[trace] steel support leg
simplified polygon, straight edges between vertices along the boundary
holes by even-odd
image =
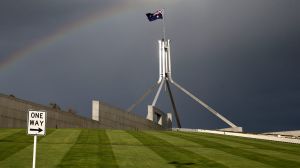
[[[135,103],[131,105],[127,110],[127,112],[132,112],[132,110],[138,106],[146,97],[150,92],[151,94],[151,90],[152,92],[158,85],[158,83],[156,83],[153,85],[147,90],[146,91],[141,97],[134,102]]]
[[[152,106],[155,106],[161,91],[163,85],[165,81],[165,79],[164,80],[163,78],[161,82],[158,90],[152,103]]]
[[[181,128],[181,125],[178,113],[177,114],[177,110],[175,104],[175,103],[171,90],[168,80],[166,80],[166,84],[169,94],[173,109],[176,119],[178,129],[179,128]]]

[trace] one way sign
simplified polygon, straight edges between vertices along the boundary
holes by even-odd
[[[46,123],[47,113],[44,111],[30,111],[29,109],[28,113],[27,124],[28,125],[27,132],[28,135],[45,135],[46,133]]]

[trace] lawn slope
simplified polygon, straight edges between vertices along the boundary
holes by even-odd
[[[300,145],[282,143],[218,135],[198,133],[173,132],[163,131],[135,131],[115,130],[93,129],[48,129],[46,137],[38,137],[37,154],[37,167],[53,168],[78,167],[83,167],[126,168],[135,167],[139,168],[146,167],[164,168],[189,167],[239,168],[243,167],[276,168],[280,168],[284,167],[295,168],[300,167]],[[0,168],[12,167],[17,168],[31,167],[32,159],[33,137],[27,135],[25,129],[0,129]]]

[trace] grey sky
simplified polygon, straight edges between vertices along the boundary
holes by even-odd
[[[63,0],[46,1],[30,0],[25,1],[3,0],[0,4],[0,62],[7,60],[11,54],[34,43],[42,42],[42,47],[38,48],[7,66],[0,67],[0,93],[13,94],[20,98],[44,104],[51,102],[56,102],[65,109],[71,107],[76,109],[81,115],[90,116],[92,99],[98,99],[118,107],[127,108],[149,87],[158,79],[157,40],[161,38],[161,21],[148,22],[144,14],[162,8],[166,8],[166,17],[167,37],[171,39],[173,77],[176,81],[236,124],[244,127],[246,131],[266,131],[299,129],[300,107],[300,2],[296,0],[221,0],[209,0],[141,1],[109,0],[105,1]],[[172,87],[182,122],[183,127],[198,128],[219,128],[227,126],[174,87]],[[41,39],[54,34],[57,30],[82,20],[86,20],[94,15],[99,16],[83,24],[75,24],[71,27],[60,37],[44,45]],[[135,111],[141,115],[146,115],[146,105],[151,103],[154,96],[152,93]],[[161,95],[158,106],[167,112],[171,110],[168,97]]]

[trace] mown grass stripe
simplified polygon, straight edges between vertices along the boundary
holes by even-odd
[[[300,163],[300,162],[297,162],[283,159],[274,157],[267,155],[254,152],[248,150],[244,150],[239,148],[235,148],[224,144],[224,142],[220,141],[222,143],[213,142],[202,138],[201,135],[197,135],[189,133],[185,133],[181,132],[180,133],[170,132],[165,132],[166,134],[183,138],[184,139],[192,141],[200,144],[208,148],[212,148],[223,151],[230,154],[239,156],[255,161],[275,167],[281,168],[284,167],[288,167],[290,168],[295,167],[299,167]]]
[[[233,143],[239,144],[238,145],[238,147],[243,149],[253,151],[264,154],[264,153],[268,155],[284,159],[289,160],[299,161],[299,159],[292,159],[296,157],[299,158],[300,154],[299,149],[297,151],[296,145],[295,148],[288,149],[284,148],[281,148],[281,143],[277,143],[276,147],[272,142],[269,142],[271,145],[256,143],[258,141],[247,142],[249,141],[240,141],[239,139],[235,140],[228,139],[225,137],[223,137],[227,139],[223,139],[221,137],[217,137],[217,138],[211,136],[207,137],[208,136],[201,136],[204,137],[208,140],[214,140],[218,142],[222,140],[224,142],[226,142],[226,144]],[[276,153],[280,153],[280,155],[276,155]]]
[[[45,168],[56,168],[56,167],[60,162],[62,158],[68,150],[72,145],[73,144],[46,144],[38,143],[37,146],[36,167],[40,168],[44,167]],[[2,161],[0,161],[0,167],[3,168],[28,168],[32,167],[32,160],[33,154],[32,156],[33,145],[30,145],[25,148],[12,155],[6,159]]]
[[[33,144],[33,136],[28,136],[25,129],[21,129],[21,130],[0,140],[0,161],[4,160],[12,155],[25,148],[28,146]],[[54,130],[52,129],[48,129],[47,132],[47,134],[51,134]],[[38,138],[38,142],[39,141],[45,137],[43,136],[39,136]]]
[[[76,142],[70,149],[63,158],[58,166],[59,167],[87,167],[87,165],[89,161],[92,162],[92,155],[97,155],[98,147],[98,145],[97,144],[91,145],[86,145],[82,143],[87,137],[89,133],[89,130],[83,129],[85,130],[81,130]],[[90,167],[96,167],[97,165],[97,161],[96,163],[94,162],[95,163],[90,163]]]
[[[53,145],[58,144],[71,144],[71,145],[76,143],[78,137],[81,131],[82,130],[76,129],[58,129],[50,135],[45,136],[40,142],[40,144],[49,144]]]
[[[271,150],[267,150],[255,148],[253,149],[251,149],[251,151],[267,155],[269,155],[273,157],[280,158],[293,161],[299,162],[299,168],[300,166],[300,157],[299,155],[284,153],[276,151]]]
[[[179,147],[173,145],[162,139],[156,137],[145,132],[142,132],[126,131],[133,136],[146,146],[163,158],[168,161],[168,163],[173,165],[177,167],[212,167],[225,168],[226,166],[209,159],[197,154]]]
[[[111,145],[115,145],[115,146],[119,145],[130,146],[142,146],[143,144],[135,138],[126,132],[127,131],[121,130],[106,130],[106,132],[109,138]]]
[[[112,148],[117,161],[119,167],[122,168],[147,168],[151,167],[160,168],[174,168],[174,166],[170,165],[166,160],[162,158],[150,149],[149,148],[144,146],[141,142],[125,131],[123,130],[107,130],[106,132],[109,138],[112,145]]]
[[[270,150],[285,153],[299,155],[300,157],[300,145],[294,144],[284,144],[284,143],[268,141],[268,142],[256,140],[254,139],[249,140],[249,139],[237,137],[224,136],[207,134],[201,134],[205,137],[216,139],[218,139],[224,141],[234,142],[246,145],[249,145],[253,147],[265,150]],[[287,148],[282,148],[285,147]]]
[[[0,128],[0,140],[17,132],[21,130],[22,129],[14,129]]]
[[[105,130],[100,130],[99,132],[98,130],[99,141],[100,143],[99,148],[101,156],[100,159],[100,167],[111,168],[117,168],[118,166],[115,156],[113,152],[111,144],[107,134]]]
[[[67,153],[62,160],[58,167],[90,167],[88,168],[95,167],[117,167],[117,165],[107,136],[105,132],[105,130],[87,129],[83,129],[78,137],[76,142]]]
[[[147,133],[164,140],[170,143],[175,146],[184,147],[203,147],[200,144],[192,142],[193,141],[188,141],[188,140],[173,136],[170,136],[166,134],[163,133],[166,131],[147,131]]]
[[[154,131],[152,132],[147,132],[150,133],[150,134],[165,140],[172,144],[176,146],[179,146],[185,149],[193,152],[206,157],[207,158],[216,161],[225,165],[231,168],[251,167],[268,168],[274,167],[267,165],[254,161],[239,156],[233,155],[227,153],[216,149],[203,147],[203,146],[198,143],[193,142],[182,138],[168,135],[163,132]],[[195,145],[190,145],[192,144],[197,144]],[[179,144],[183,144],[184,145],[179,145]],[[180,143],[177,142],[180,141]]]

